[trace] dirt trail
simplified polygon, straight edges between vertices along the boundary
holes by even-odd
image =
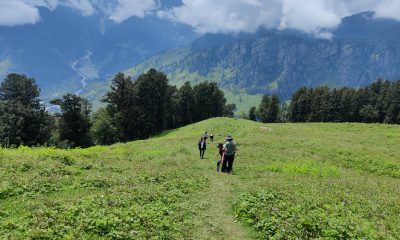
[[[202,207],[203,205],[205,209],[201,212],[199,221],[201,221],[203,226],[196,233],[195,239],[250,239],[254,238],[251,230],[235,220],[231,207],[233,202],[235,193],[234,190],[235,185],[239,180],[237,175],[228,175],[224,173],[217,173],[215,169],[210,169],[211,164],[209,158],[201,161],[201,164],[204,168],[204,173],[210,180],[210,186],[207,191],[200,195],[198,201]]]

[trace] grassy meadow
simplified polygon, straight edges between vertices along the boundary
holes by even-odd
[[[340,124],[324,123],[290,124],[264,124],[243,120],[215,118],[167,132],[148,140],[110,146],[98,146],[86,149],[64,150],[41,148],[0,149],[0,239],[400,239],[400,126],[371,124]],[[216,142],[223,140],[228,133],[233,135],[238,147],[233,174],[218,174],[215,169]],[[205,130],[215,135],[215,143],[208,143],[205,159],[199,160],[197,142]]]

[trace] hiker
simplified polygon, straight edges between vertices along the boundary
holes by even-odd
[[[233,139],[231,135],[228,135],[226,138],[226,142],[223,146],[224,154],[224,160],[222,164],[222,172],[226,172],[229,173],[232,171],[233,165],[236,149],[236,144],[233,140]]]
[[[211,132],[210,137],[210,141],[213,142],[214,136]]]
[[[203,136],[205,142],[206,141],[208,137],[208,134],[206,130]]]
[[[220,170],[220,167],[222,163],[223,165],[224,157],[224,152],[223,145],[222,143],[218,143],[217,145],[218,151],[214,156],[214,159],[219,153],[220,157],[220,160],[217,161],[217,172],[221,171]]]
[[[200,158],[202,159],[204,158],[204,154],[206,149],[206,142],[204,138],[205,137],[201,137],[200,141],[198,142],[198,146],[200,154]]]

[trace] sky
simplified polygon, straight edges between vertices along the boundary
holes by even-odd
[[[62,6],[68,7],[77,11],[84,16],[88,16],[102,12],[112,21],[120,23],[133,16],[142,18],[151,15],[157,16],[164,19],[189,25],[198,33],[225,33],[254,32],[261,26],[280,29],[296,29],[323,38],[330,38],[332,30],[339,25],[343,17],[366,11],[375,11],[375,17],[395,19],[400,21],[400,0],[182,0],[182,4],[174,7],[165,8],[162,1],[173,1],[171,0],[0,0],[0,26],[16,26],[28,24],[34,24],[40,21],[39,5],[52,9]]]

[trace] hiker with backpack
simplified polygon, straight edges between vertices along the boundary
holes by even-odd
[[[226,172],[229,173],[232,171],[234,159],[237,148],[236,149],[236,144],[233,140],[232,136],[230,135],[229,134],[226,138],[226,141],[224,145],[223,144],[224,156],[224,160],[222,164],[222,172]]]
[[[200,158],[202,159],[204,158],[204,154],[206,149],[206,142],[204,138],[205,137],[201,137],[200,141],[198,143],[198,147],[200,154]]]

